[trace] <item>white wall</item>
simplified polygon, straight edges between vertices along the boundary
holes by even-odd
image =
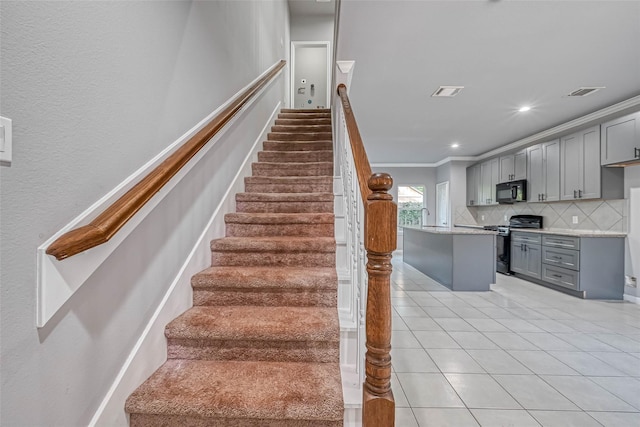
[[[333,47],[334,29],[334,17],[331,15],[320,15],[318,16],[294,16],[291,20],[291,41],[330,41]]]
[[[271,2],[43,2],[1,1],[1,114],[13,120],[13,164],[0,169],[1,351],[2,391],[0,425],[87,425],[161,299],[181,267],[275,105],[288,97],[283,77],[229,131],[123,243],[42,330],[35,328],[36,248],[48,238],[278,60],[288,58],[288,9],[285,1]]]

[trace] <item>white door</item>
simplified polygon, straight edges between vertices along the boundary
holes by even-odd
[[[328,67],[330,63],[329,56],[329,42],[292,42],[292,58],[293,72],[291,92],[291,102],[292,108],[301,109],[305,109],[328,108],[328,101],[330,97],[328,92],[329,88],[328,79],[329,74]]]
[[[437,226],[450,227],[450,222],[449,215],[450,217],[449,208],[450,203],[449,200],[449,182],[447,181],[436,185],[436,222]]]

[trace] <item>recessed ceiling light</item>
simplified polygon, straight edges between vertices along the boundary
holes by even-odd
[[[452,145],[451,143],[451,148],[457,148],[459,147],[459,143],[453,143]]]
[[[532,108],[529,106],[523,106],[517,111],[521,112],[525,112],[530,110]]]
[[[430,96],[435,97],[453,97],[457,95],[464,87],[465,86],[441,86]]]

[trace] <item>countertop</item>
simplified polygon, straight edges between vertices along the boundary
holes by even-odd
[[[451,227],[427,226],[422,227],[403,227],[406,229],[420,231],[428,233],[437,234],[465,235],[493,235],[497,234],[497,231],[485,230],[480,226],[470,227],[459,226]]]
[[[511,229],[511,232],[523,232],[543,234],[558,235],[576,237],[618,237],[623,238],[627,236],[627,233],[619,232],[592,230],[557,229]],[[462,228],[477,229],[482,229],[483,226],[477,225],[455,224],[456,229]]]
[[[592,230],[581,230],[559,229],[511,229],[511,232],[523,232],[543,234],[558,235],[576,237],[616,237],[623,238],[627,236],[627,233],[606,231]]]

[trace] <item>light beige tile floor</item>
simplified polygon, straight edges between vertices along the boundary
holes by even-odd
[[[452,292],[406,264],[394,253],[394,270],[392,276],[393,319],[392,360],[394,372],[392,382],[396,403],[396,423],[397,427],[451,426],[518,427],[534,426],[557,427],[583,426],[640,427],[640,305],[623,302],[581,300],[519,279],[498,274],[490,292]]]

